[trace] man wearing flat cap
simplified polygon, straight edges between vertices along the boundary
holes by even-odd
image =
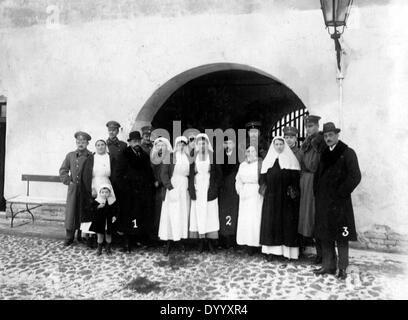
[[[298,130],[296,127],[290,126],[288,126],[283,128],[284,138],[286,142],[293,152],[299,161],[300,155],[299,156],[300,150],[297,145],[297,140]]]
[[[68,187],[66,208],[65,211],[65,222],[66,236],[64,244],[67,246],[73,243],[76,229],[77,231],[77,240],[81,242],[80,221],[81,211],[80,200],[80,185],[82,172],[85,161],[92,153],[87,149],[91,136],[85,132],[79,131],[74,134],[76,141],[77,149],[67,154],[59,170],[60,181]]]
[[[254,146],[258,152],[258,156],[264,159],[267,153],[268,149],[268,145],[266,141],[261,135],[260,128],[261,130],[262,123],[259,121],[251,121],[247,123],[246,122],[245,127],[247,131],[247,138],[246,149],[250,146]]]
[[[349,249],[348,241],[357,241],[351,194],[361,181],[361,173],[359,167],[358,160],[355,151],[339,140],[339,135],[340,129],[335,126],[331,121],[323,125],[324,140],[328,147],[322,152],[320,162],[314,180],[314,190],[316,206],[315,225],[315,237],[321,241],[323,258],[322,268],[315,271],[316,274],[335,274],[337,269],[339,270],[337,277],[342,280],[346,279],[346,271],[349,261],[348,249]],[[335,248],[337,244],[338,264]]]
[[[123,249],[126,253],[131,251],[131,237],[136,236],[137,240],[144,243],[149,237],[148,233],[154,220],[153,203],[154,205],[154,175],[151,167],[150,156],[144,152],[141,146],[142,142],[142,138],[139,131],[134,131],[129,134],[129,146],[125,149],[120,157],[119,163],[117,167],[117,173],[119,178],[119,182],[123,189],[123,199],[120,212],[118,219],[118,230],[124,234],[124,245]]]
[[[141,146],[144,152],[150,156],[150,153],[152,149],[153,145],[153,144],[151,140],[151,134],[153,130],[153,127],[151,126],[145,126],[141,128],[142,133],[142,137]]]
[[[304,118],[307,136],[301,147],[299,155],[299,163],[301,167],[300,188],[301,193],[300,198],[299,219],[298,232],[302,237],[301,249],[305,249],[306,244],[312,241],[314,233],[315,211],[315,201],[313,191],[313,179],[319,163],[321,153],[325,147],[323,136],[319,131],[319,121],[321,117],[314,115],[309,115]],[[320,242],[315,240],[316,254],[315,264],[321,263],[322,258]]]

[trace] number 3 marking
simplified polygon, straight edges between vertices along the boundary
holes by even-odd
[[[227,220],[226,224],[227,226],[231,226],[232,225],[231,220],[231,216],[226,216],[226,220]]]
[[[342,236],[347,237],[349,234],[348,227],[343,227],[343,231],[344,230],[342,234]]]
[[[136,219],[135,219],[132,221],[134,224],[133,228],[137,228],[138,227],[136,223]]]

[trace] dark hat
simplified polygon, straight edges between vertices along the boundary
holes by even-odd
[[[112,121],[107,122],[106,126],[109,128],[110,127],[116,128],[120,128],[122,126],[117,122],[112,120]]]
[[[284,135],[291,136],[296,136],[298,133],[299,132],[297,128],[292,126],[286,126],[288,127],[284,127],[283,130]]]
[[[153,127],[151,126],[145,126],[141,128],[142,134],[149,133],[149,134],[153,131]]]
[[[257,128],[257,129],[261,128],[261,124],[262,125],[260,121],[253,121],[246,123],[245,126],[246,129]]]
[[[328,122],[323,125],[323,133],[332,132],[339,133],[341,130],[340,129],[335,127],[335,124],[332,122]]]
[[[129,139],[127,140],[128,142],[132,140],[141,140],[141,135],[139,131],[134,131],[129,134]]]
[[[88,133],[81,131],[79,131],[74,134],[75,139],[79,139],[82,138],[88,141],[92,140],[91,139],[91,137]]]
[[[319,116],[313,115],[309,115],[305,117],[304,120],[306,124],[309,123],[314,123],[318,124],[320,119],[322,118]]]

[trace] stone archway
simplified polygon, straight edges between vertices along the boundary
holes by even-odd
[[[217,63],[200,66],[183,72],[169,80],[156,90],[139,111],[132,130],[139,130],[143,125],[151,124],[156,127],[169,128],[169,120],[184,120],[185,127],[199,128],[203,126],[224,129],[228,126],[236,128],[243,128],[245,121],[260,120],[264,123],[264,133],[268,134],[275,123],[285,115],[296,110],[305,108],[304,104],[294,92],[282,82],[273,76],[263,71],[247,65],[232,63]],[[202,122],[192,120],[191,115]]]

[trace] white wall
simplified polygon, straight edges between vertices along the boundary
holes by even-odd
[[[170,17],[148,16],[129,19],[97,21],[64,25],[52,30],[41,24],[26,28],[0,28],[0,93],[8,96],[6,180],[5,198],[24,192],[25,185],[21,180],[21,173],[56,174],[66,153],[76,148],[73,133],[78,130],[88,131],[94,140],[107,136],[105,123],[113,118],[124,126],[121,139],[125,140],[141,107],[157,88],[179,73],[204,64],[226,62],[245,64],[262,70],[281,80],[297,94],[311,112],[323,116],[322,121],[338,121],[338,90],[336,81],[334,44],[325,30],[321,10],[294,10],[272,2],[249,14],[203,13],[195,15],[177,15]],[[407,132],[406,91],[408,80],[405,58],[407,54],[407,32],[403,25],[403,17],[407,16],[407,6],[404,1],[396,1],[386,6],[366,6],[353,8],[349,27],[344,34],[348,64],[344,86],[344,119],[341,138],[357,151],[364,180],[353,195],[358,229],[362,229],[373,223],[386,224],[397,230],[408,229],[407,174],[405,168],[407,161]],[[63,196],[66,188],[46,185],[33,189],[34,194]]]

